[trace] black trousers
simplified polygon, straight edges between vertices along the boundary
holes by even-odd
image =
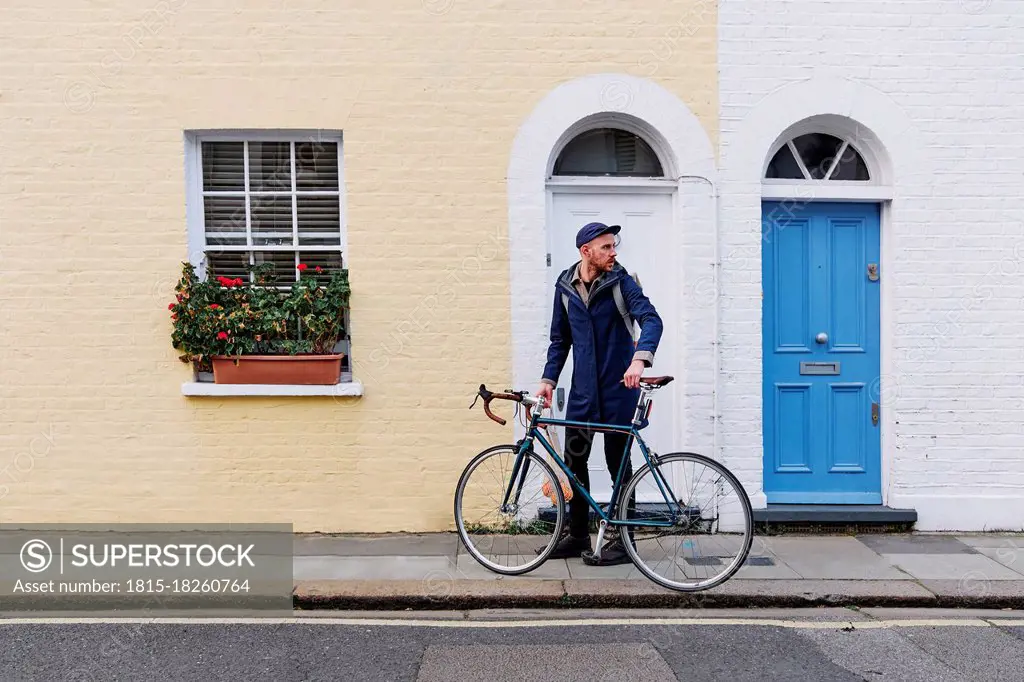
[[[582,486],[590,493],[590,485],[588,463],[594,436],[599,434],[603,437],[604,451],[607,466],[613,485],[623,457],[628,434],[615,432],[597,432],[579,428],[565,427],[566,441],[563,451],[563,458]],[[588,535],[588,520],[590,507],[583,495],[576,493],[569,503],[569,531],[575,537],[584,537]],[[632,465],[628,458],[622,481],[623,488],[632,475]],[[635,501],[635,493],[631,501]]]

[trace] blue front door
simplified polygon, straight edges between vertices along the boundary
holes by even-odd
[[[880,209],[876,203],[763,202],[762,227],[763,421],[764,489],[769,503],[881,504],[879,398],[881,394],[879,349],[880,317],[879,293]]]

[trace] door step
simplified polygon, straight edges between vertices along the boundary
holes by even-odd
[[[917,520],[917,512],[913,509],[897,509],[882,505],[781,504],[768,504],[766,509],[753,509],[755,529],[759,534],[829,534],[905,532],[912,529]]]

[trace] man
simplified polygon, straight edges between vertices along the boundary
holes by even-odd
[[[583,226],[575,237],[581,260],[561,273],[556,284],[548,354],[537,395],[544,397],[548,404],[571,347],[573,351],[572,383],[565,418],[573,421],[628,425],[632,420],[639,397],[639,380],[645,368],[651,366],[663,329],[662,320],[637,283],[616,260],[615,243],[621,226],[594,222]],[[617,535],[602,548],[600,562],[593,560],[588,524],[589,506],[583,495],[576,494],[570,502],[569,529],[556,546],[552,558],[582,557],[589,565],[616,565],[631,561]],[[590,486],[587,464],[595,430],[567,427],[563,457],[588,494]],[[625,449],[627,433],[602,433],[606,461],[613,483]],[[642,335],[635,344],[612,294],[617,283],[631,316],[639,321]],[[631,465],[627,465],[624,482],[632,475]]]

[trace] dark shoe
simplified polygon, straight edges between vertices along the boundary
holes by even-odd
[[[626,551],[619,537],[606,543],[602,548],[600,560],[596,559],[592,551],[582,552],[581,557],[584,564],[591,566],[609,566],[633,563]]]
[[[581,538],[575,537],[568,533],[564,533],[562,537],[548,558],[551,559],[559,559],[579,557],[585,551],[590,551],[592,546],[589,535]],[[543,550],[537,550],[538,554]]]

